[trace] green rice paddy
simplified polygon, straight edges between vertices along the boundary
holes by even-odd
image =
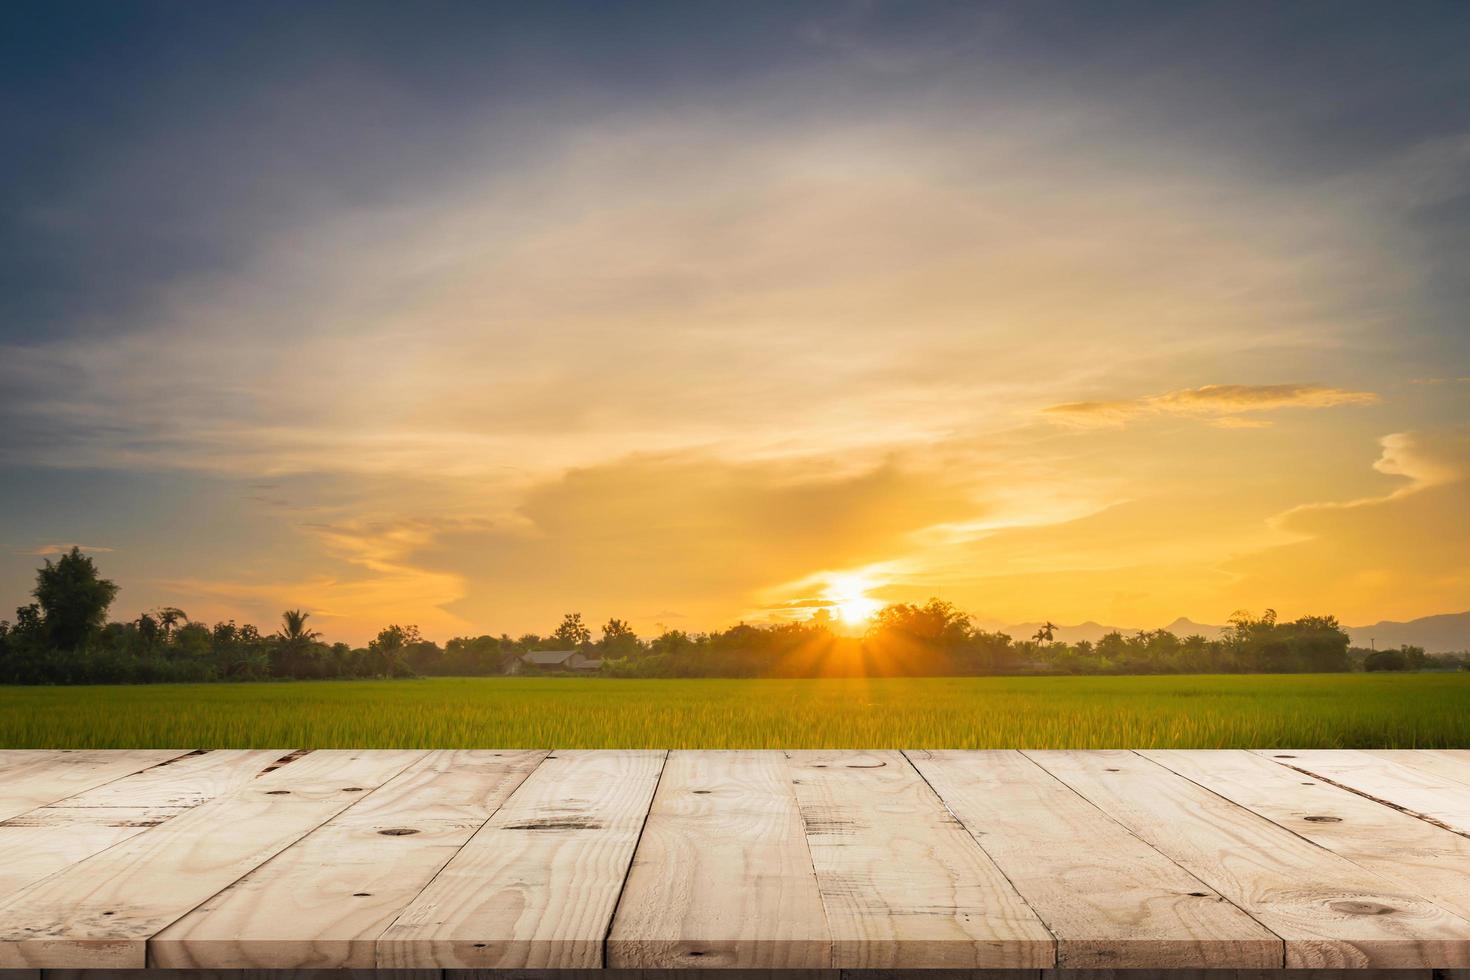
[[[844,679],[792,680],[623,680],[568,678],[461,678],[379,681],[81,687],[0,688],[0,748],[241,747],[656,747],[661,748],[986,747],[1389,747],[1470,747],[1470,674],[1456,674]]]

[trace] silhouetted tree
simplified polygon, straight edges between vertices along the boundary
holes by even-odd
[[[568,649],[581,647],[591,643],[591,631],[584,623],[580,613],[566,613],[562,622],[552,634],[552,638],[564,648]]]
[[[39,605],[46,640],[54,648],[65,651],[77,650],[101,629],[106,621],[106,614],[119,589],[114,583],[99,576],[92,558],[83,554],[78,547],[74,547],[54,563],[48,558],[37,574],[37,584],[32,593]]]
[[[598,645],[602,657],[625,657],[641,652],[642,647],[632,628],[623,620],[612,618],[602,628],[602,638]]]
[[[276,636],[271,655],[272,672],[278,675],[302,678],[318,677],[326,674],[318,633],[306,627],[306,622],[310,614],[304,610],[295,609],[282,612],[282,625]]]
[[[169,606],[160,608],[154,611],[153,615],[162,630],[165,641],[170,639],[176,626],[189,621],[188,615],[182,610],[176,607]]]

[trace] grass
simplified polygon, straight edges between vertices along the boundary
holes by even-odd
[[[467,678],[388,681],[30,688],[0,687],[0,747],[59,748],[196,747],[657,747],[662,748],[983,747],[1470,747],[1470,674],[1323,675],[767,680],[619,680],[560,678]]]

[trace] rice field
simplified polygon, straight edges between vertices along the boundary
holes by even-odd
[[[791,680],[621,680],[574,678],[460,678],[381,681],[82,687],[0,688],[0,748],[244,747],[658,747],[662,748],[985,747],[1470,747],[1470,674],[1462,674],[843,679]]]

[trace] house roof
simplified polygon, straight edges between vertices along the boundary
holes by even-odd
[[[558,650],[554,651],[533,651],[523,654],[521,659],[525,662],[546,666],[563,664],[571,657],[579,652],[575,650]]]

